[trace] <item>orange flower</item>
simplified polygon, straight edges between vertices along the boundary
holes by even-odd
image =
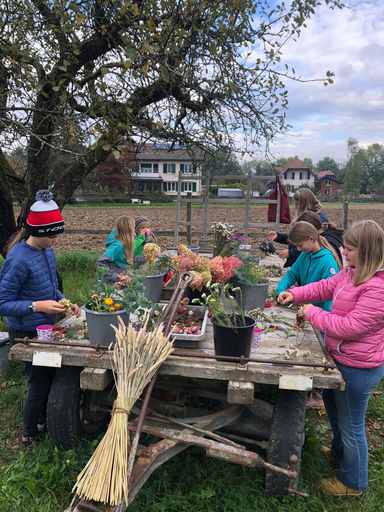
[[[104,302],[107,306],[111,306],[113,303],[113,299],[111,298],[106,298],[104,301]]]
[[[109,309],[110,313],[111,312],[115,311],[115,309],[112,305]]]
[[[117,310],[121,308],[121,305],[117,303],[115,305],[114,303],[114,308]]]

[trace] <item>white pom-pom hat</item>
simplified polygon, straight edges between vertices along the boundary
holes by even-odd
[[[29,215],[25,227],[27,231],[31,236],[40,237],[54,236],[63,232],[64,230],[64,221],[56,202],[52,200],[53,194],[48,190],[39,190],[36,194],[36,202],[31,206]]]

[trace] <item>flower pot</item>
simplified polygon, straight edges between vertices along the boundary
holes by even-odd
[[[246,326],[230,327],[221,325],[212,320],[215,355],[224,356],[239,357],[243,356],[248,358],[250,356],[253,334],[253,330],[257,322],[251,317],[245,316]],[[236,317],[241,319],[240,314]],[[229,359],[228,362],[232,362]]]
[[[198,254],[199,254],[199,250],[200,248],[199,246],[187,245],[187,248],[193,252],[193,253]]]
[[[258,308],[262,311],[264,311],[265,304],[268,292],[270,282],[269,280],[264,283],[246,286],[246,285],[238,283],[234,284],[241,289],[243,308],[246,311],[250,311]],[[236,300],[240,306],[240,292],[234,292]]]
[[[145,288],[143,292],[144,296],[149,300],[155,303],[159,302],[161,299],[161,297],[163,282],[165,279],[165,275],[163,274],[152,276],[146,276],[143,282],[143,285]]]
[[[208,289],[204,286],[203,286],[201,292],[197,289],[192,289],[191,287],[187,286],[184,296],[185,298],[189,298],[190,304],[192,303],[192,300],[196,298],[201,299],[202,294],[204,294],[209,295],[210,293]]]
[[[112,343],[115,344],[115,332],[111,326],[112,325],[118,328],[118,319],[119,315],[126,325],[128,325],[130,315],[124,311],[104,312],[99,312],[93,311],[87,308],[87,304],[84,307],[86,318],[90,342],[94,344],[100,343],[101,345],[108,346]]]

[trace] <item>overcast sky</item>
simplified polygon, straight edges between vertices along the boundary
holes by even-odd
[[[309,156],[315,164],[325,156],[333,157],[339,164],[347,161],[346,142],[349,136],[356,138],[364,147],[376,142],[384,145],[384,0],[374,0],[350,4],[352,9],[332,10],[322,5],[308,23],[297,42],[291,41],[285,46],[282,59],[295,69],[296,75],[306,79],[323,77],[328,70],[335,73],[334,84],[326,87],[320,83],[310,83],[302,84],[287,82],[289,97],[288,123],[292,126],[291,135],[282,137],[272,150],[275,156],[297,156],[301,159]]]

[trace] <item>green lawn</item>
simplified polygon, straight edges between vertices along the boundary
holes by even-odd
[[[319,449],[322,444],[330,444],[330,431],[326,416],[319,416],[317,411],[308,411],[305,423],[305,442],[303,450],[299,490],[310,494],[310,498],[306,500],[300,497],[293,499],[287,496],[280,500],[266,495],[264,491],[264,472],[207,457],[204,450],[195,447],[189,448],[156,470],[145,485],[129,508],[129,512],[256,512],[260,511],[273,512],[349,512],[357,510],[364,512],[379,512],[384,510],[384,449],[381,434],[384,429],[384,380],[378,388],[383,394],[370,399],[367,416],[380,424],[381,430],[369,430],[369,488],[361,498],[333,498],[318,489],[317,482],[321,477],[333,475],[332,468],[321,458]],[[20,363],[12,363],[6,373],[0,376],[0,382],[6,382],[5,386],[0,388],[0,512],[62,512],[69,505],[72,495],[71,490],[79,473],[95,449],[97,441],[79,443],[74,449],[66,451],[56,447],[46,438],[44,442],[29,449],[19,448],[22,420],[22,409],[27,387]],[[77,300],[79,287],[87,290],[94,282],[96,255],[85,250],[69,253],[61,253],[58,257],[63,273],[65,293],[72,300]],[[271,387],[264,386],[263,399],[271,399]],[[141,442],[147,445],[152,439],[143,434]],[[194,405],[198,406],[199,400],[194,398]],[[260,454],[265,457],[265,453],[261,449]],[[206,401],[201,405],[207,406]]]

